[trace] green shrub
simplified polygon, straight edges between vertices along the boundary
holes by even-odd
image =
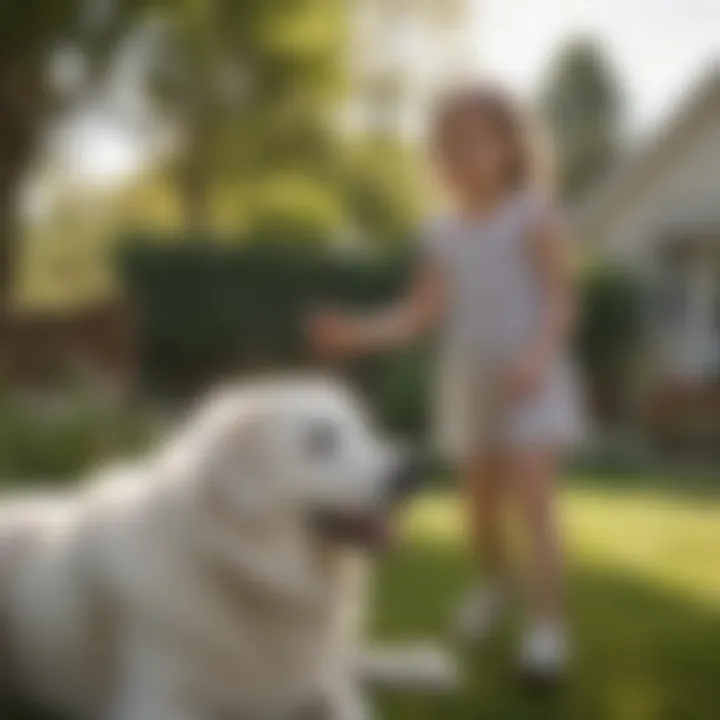
[[[643,282],[630,271],[611,266],[596,268],[583,279],[581,303],[582,312],[577,335],[578,354],[580,358],[597,413],[608,420],[619,419],[627,410],[628,401],[632,396],[632,387],[637,378],[635,373],[642,343],[644,292]]]
[[[30,480],[45,484],[72,480],[97,464],[110,458],[123,456],[142,449],[155,432],[156,424],[147,413],[129,409],[113,410],[80,398],[64,398],[51,404],[46,400],[41,407],[24,399],[5,397],[0,400],[0,482],[5,485],[24,484]]]

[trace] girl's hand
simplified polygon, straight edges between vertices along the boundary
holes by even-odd
[[[538,355],[529,354],[523,356],[510,366],[505,377],[505,391],[512,400],[520,400],[534,395],[539,389],[544,379],[547,369],[547,363]]]
[[[306,323],[307,332],[311,346],[321,356],[328,359],[338,359],[352,356],[362,349],[358,330],[353,319],[342,313],[331,310],[321,310],[311,314]]]

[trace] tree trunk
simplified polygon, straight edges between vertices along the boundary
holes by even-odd
[[[14,271],[16,265],[17,245],[17,223],[16,219],[17,211],[16,194],[13,187],[3,177],[0,186],[0,323],[7,317],[13,297]]]
[[[45,118],[47,107],[47,96],[41,64],[36,58],[26,64],[10,65],[0,69],[0,319],[5,319],[10,309],[17,256],[20,189],[34,152],[39,130]]]

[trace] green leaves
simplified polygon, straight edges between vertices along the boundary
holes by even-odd
[[[591,41],[577,40],[566,45],[553,62],[540,103],[542,112],[552,135],[553,143],[558,155],[559,182],[562,193],[568,200],[574,200],[580,196],[606,172],[618,154],[624,120],[621,88],[603,48]]]
[[[330,121],[336,103],[341,99],[339,77],[342,72],[344,5],[326,0],[183,0],[165,5],[163,15],[167,25],[167,42],[154,84],[159,105],[182,129],[182,143],[179,148],[177,187],[188,209],[188,225],[207,230],[213,225],[212,209],[215,196],[226,187],[247,188],[236,200],[247,207],[246,216],[266,213],[267,198],[287,197],[287,178],[291,176],[296,187],[303,177],[308,185],[294,194],[295,198],[322,195],[318,183],[326,183],[325,194],[333,192],[326,168],[336,139]],[[285,201],[275,204],[279,211],[294,204]],[[277,181],[276,191],[268,188]],[[261,205],[252,207],[257,198]]]

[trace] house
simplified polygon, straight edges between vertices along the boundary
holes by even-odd
[[[597,187],[575,213],[576,231],[604,258],[631,268],[643,279],[648,292],[645,383],[648,388],[647,406],[654,420],[660,417],[680,422],[679,418],[703,416],[703,425],[712,424],[720,433],[720,67],[713,67],[656,134]]]
[[[575,217],[577,231],[597,249],[601,256],[633,268],[646,280],[650,293],[649,315],[654,375],[660,378],[683,380],[694,384],[709,382],[720,376],[720,67],[709,72],[689,99],[662,127],[656,135],[606,179],[578,210]]]

